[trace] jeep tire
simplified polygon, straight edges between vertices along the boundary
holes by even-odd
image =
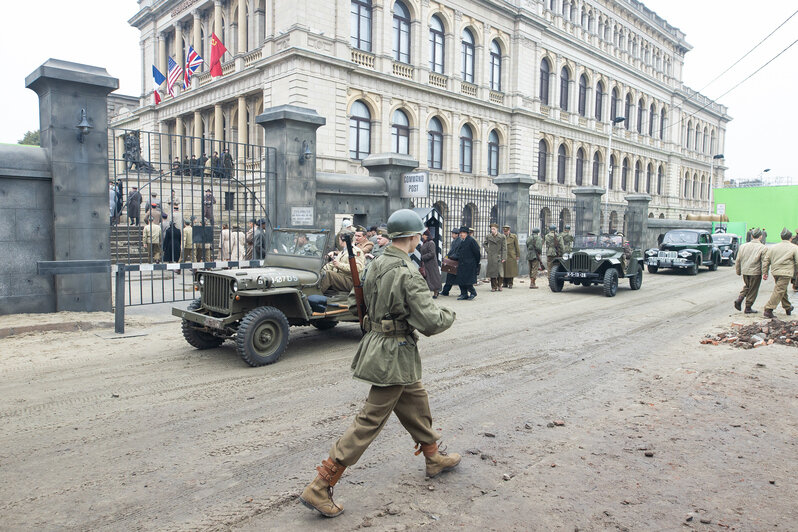
[[[652,274],[656,274],[657,273],[659,268],[658,267],[657,265],[653,265],[649,264],[650,265],[647,265],[648,272]]]
[[[629,278],[630,286],[631,290],[638,290],[641,288],[643,279],[643,271],[641,267],[636,274]]]
[[[239,325],[236,336],[236,344],[237,350],[242,359],[251,366],[256,367],[271,364],[277,362],[287,346],[289,338],[289,324],[284,314],[278,308],[267,306],[254,309],[246,314]]]
[[[549,274],[549,286],[552,292],[561,292],[563,288],[564,284],[564,279],[560,278],[558,280],[557,275],[561,270],[561,265],[556,263],[552,267]]]
[[[605,272],[603,281],[604,295],[607,297],[613,297],[616,295],[618,286],[618,272],[613,268],[608,268]]]
[[[211,334],[198,330],[194,324],[183,318],[182,323],[182,333],[186,341],[192,346],[198,349],[209,349],[218,347],[224,343],[224,338],[215,336]],[[195,299],[188,305],[187,310],[194,311],[201,309],[201,299]]]
[[[322,319],[320,320],[313,320],[310,324],[319,330],[328,330],[333,328],[338,325],[339,322],[335,320]]]

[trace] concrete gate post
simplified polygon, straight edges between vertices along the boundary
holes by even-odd
[[[25,78],[26,86],[39,95],[41,145],[46,151],[51,164],[53,212],[53,259],[57,261],[78,260],[110,260],[109,240],[110,236],[107,95],[118,88],[118,80],[110,76],[104,68],[50,59]],[[110,276],[106,273],[55,275],[56,311],[111,311],[111,297]],[[78,125],[88,126],[86,135],[79,135]]]
[[[316,130],[326,124],[326,119],[311,109],[290,105],[281,105],[267,109],[256,117],[256,122],[264,128],[264,145],[276,148],[276,178],[270,181],[268,189],[269,197],[269,216],[274,226],[289,226],[294,225],[319,226],[321,222],[315,209],[316,191]]]
[[[573,234],[575,236],[582,236],[588,233],[599,235],[601,230],[601,203],[602,197],[605,192],[603,188],[596,186],[576,187],[573,191],[576,197],[576,203],[575,224]]]
[[[644,248],[648,225],[648,205],[651,200],[651,196],[647,194],[631,194],[624,197],[628,203],[627,212],[627,233],[625,237],[633,248]]]
[[[512,173],[510,174],[502,174],[493,178],[493,182],[498,188],[499,201],[505,203],[498,208],[498,224],[503,225],[509,225],[511,232],[518,234],[521,251],[519,263],[519,275],[526,275],[528,271],[528,264],[526,260],[526,240],[529,229],[529,210],[530,206],[529,189],[536,182],[529,174]]]
[[[396,210],[410,207],[410,198],[400,198],[401,188],[401,175],[410,172],[418,167],[418,161],[409,155],[387,153],[385,154],[372,154],[362,161],[362,166],[366,168],[371,176],[380,177],[385,180],[388,194],[386,205],[386,210],[382,219],[386,220]]]

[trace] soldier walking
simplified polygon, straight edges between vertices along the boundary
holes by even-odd
[[[527,250],[527,258],[529,267],[530,289],[537,289],[536,282],[541,263],[543,244],[543,239],[539,236],[540,230],[539,228],[534,228],[531,235],[528,238],[526,242]]]
[[[144,228],[142,234],[142,242],[147,246],[149,262],[153,263],[160,263],[161,259],[161,236],[162,232],[160,223],[156,223],[152,216],[148,216],[148,223]]]
[[[572,249],[573,249],[574,237],[570,232],[571,226],[569,225],[565,225],[564,230],[559,236],[560,241],[562,246],[563,253],[571,253]]]
[[[506,288],[512,289],[514,279],[518,274],[518,262],[520,255],[520,246],[517,234],[511,233],[510,225],[504,225],[502,229],[506,240],[507,254],[506,261],[504,264],[504,274],[502,286]]]
[[[781,233],[781,242],[771,247],[765,255],[762,268],[764,280],[767,280],[769,272],[772,271],[775,283],[773,291],[769,300],[766,304],[763,316],[767,318],[774,318],[773,311],[781,301],[786,314],[790,315],[794,308],[790,303],[787,293],[790,281],[798,270],[798,246],[793,245],[790,241],[792,234],[785,226]]]
[[[550,272],[556,258],[562,257],[563,253],[562,244],[557,234],[555,225],[549,225],[549,231],[545,237],[547,264],[547,268]]]
[[[507,248],[505,236],[498,233],[498,224],[490,223],[490,232],[487,236],[483,244],[485,248],[487,259],[486,272],[486,276],[490,278],[491,284],[491,291],[493,292],[502,290],[501,282],[504,275],[504,266],[507,256]]]
[[[439,435],[433,428],[427,393],[421,381],[421,361],[417,345],[417,331],[427,336],[443,332],[451,326],[455,318],[454,311],[436,306],[422,276],[412,264],[409,254],[415,251],[425,227],[419,216],[408,208],[394,212],[388,219],[388,235],[393,241],[381,256],[373,261],[364,276],[363,291],[367,313],[363,323],[366,333],[361,340],[351,366],[354,378],[372,385],[365,404],[351,425],[331,448],[329,455],[317,469],[319,475],[301,492],[300,502],[327,517],[335,517],[343,513],[343,507],[332,500],[333,488],[347,467],[354,465],[379,433],[393,411],[414,440],[418,449],[415,454],[424,453],[427,475],[433,477],[458,465],[461,457],[454,453],[447,455],[438,449]],[[350,293],[349,304],[351,310],[357,306],[354,295]]]
[[[751,308],[757,297],[762,278],[762,264],[767,248],[761,243],[762,233],[760,229],[756,228],[751,231],[751,240],[739,247],[737,259],[735,263],[735,269],[737,276],[742,275],[744,284],[743,288],[734,302],[734,306],[738,311],[742,310],[742,301],[745,300],[746,304],[744,312],[747,314],[757,313]]]

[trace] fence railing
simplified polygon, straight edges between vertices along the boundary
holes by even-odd
[[[569,225],[574,226],[576,217],[575,207],[576,203],[575,199],[569,198],[564,198],[533,194],[529,194],[529,230],[530,234],[534,228],[539,228],[542,234],[547,233],[551,225],[557,226],[557,231],[560,232],[564,230],[565,225]]]

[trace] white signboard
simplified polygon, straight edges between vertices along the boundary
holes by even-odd
[[[314,226],[314,207],[291,207],[291,226]]]
[[[528,233],[517,233],[517,236],[519,240],[519,244],[521,245],[525,245],[526,241],[528,238]]]
[[[426,198],[429,194],[429,176],[428,172],[415,172],[401,175],[402,180],[400,198]]]
[[[725,211],[726,205],[722,203],[716,204],[717,214],[721,215],[725,214]]]

